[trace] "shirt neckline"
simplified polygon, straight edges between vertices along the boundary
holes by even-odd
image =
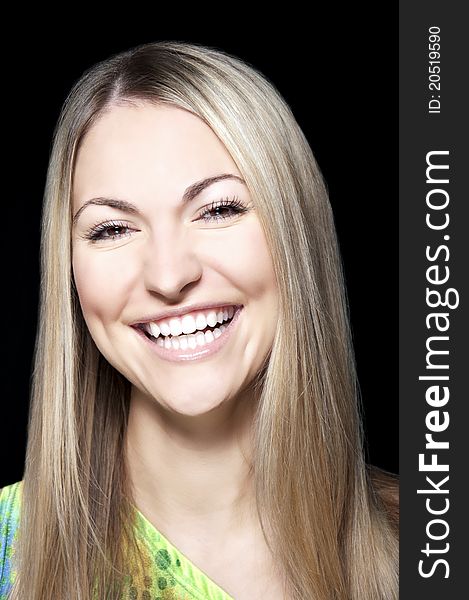
[[[191,599],[200,600],[236,600],[231,596],[171,543],[143,514],[136,506],[132,505],[135,515],[135,531],[139,541],[143,543],[150,554],[154,559],[159,570],[165,572],[177,581],[178,585],[185,590]],[[17,514],[21,500],[22,484],[23,480],[10,486],[5,486],[1,491],[2,502],[11,499],[11,518]]]
[[[198,600],[232,600],[236,600],[226,592],[179,550],[145,517],[141,511],[134,506],[136,518],[136,530],[138,535],[152,553],[156,555],[156,560],[159,567],[166,570],[177,582]]]

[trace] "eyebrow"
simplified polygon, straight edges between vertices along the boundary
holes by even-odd
[[[182,198],[182,204],[187,204],[197,196],[205,189],[216,182],[229,179],[236,180],[245,185],[245,181],[236,175],[226,173],[203,179],[190,185],[184,192]],[[139,209],[133,204],[124,200],[102,197],[97,197],[86,201],[73,217],[72,224],[74,226],[84,209],[90,205],[106,205],[116,209],[136,215],[140,214]]]

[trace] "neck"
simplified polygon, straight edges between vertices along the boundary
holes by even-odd
[[[200,535],[220,539],[249,526],[255,518],[255,507],[252,474],[249,461],[252,450],[252,423],[256,405],[253,395],[249,393],[221,404],[207,414],[192,416],[180,414],[163,407],[153,399],[133,387],[126,438],[126,455],[128,472],[135,505],[161,532],[180,529],[187,535]]]

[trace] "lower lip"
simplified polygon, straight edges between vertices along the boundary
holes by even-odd
[[[150,340],[141,329],[134,327],[131,328],[138,334],[154,353],[164,360],[172,362],[178,362],[200,360],[213,355],[222,349],[226,344],[230,338],[238,322],[243,307],[238,305],[230,322],[225,327],[225,329],[220,336],[204,346],[198,346],[194,349],[187,348],[183,350],[181,349],[167,348],[160,346],[154,341]]]

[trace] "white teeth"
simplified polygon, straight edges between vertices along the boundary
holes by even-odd
[[[224,325],[221,324],[233,317],[235,310],[233,306],[218,311],[212,310],[206,313],[199,312],[195,316],[188,314],[181,318],[174,318],[164,321],[158,323],[152,322],[147,323],[145,328],[154,338],[159,339],[167,338],[169,336],[182,338],[195,333],[200,332],[208,326],[214,328],[219,324],[219,329],[222,333]],[[164,339],[161,345],[166,345]],[[200,335],[197,339],[201,340]]]
[[[180,335],[182,332],[182,327],[180,319],[176,318],[174,318],[169,321],[169,324],[171,335],[176,336]]]
[[[189,349],[194,349],[199,346],[200,347],[210,343],[221,336],[226,327],[227,326],[223,325],[214,329],[212,333],[210,330],[204,333],[200,330],[197,334],[174,336],[176,337],[159,337],[155,340],[158,345],[167,349],[184,350]]]
[[[166,321],[162,321],[160,325],[159,328],[160,326],[161,335],[165,336],[169,336],[171,334],[171,330],[168,323]]]
[[[196,318],[196,326],[197,330],[204,330],[207,325],[206,319],[204,314],[200,313],[199,313]]]
[[[160,335],[160,329],[156,323],[151,323],[149,324],[151,335],[156,338]]]
[[[182,327],[182,331],[184,334],[188,334],[193,333],[197,329],[196,325],[196,321],[192,315],[186,315],[182,318],[181,323]]]
[[[206,317],[207,325],[211,327],[215,327],[216,326],[218,317],[216,312],[215,311],[212,311],[208,312]]]

